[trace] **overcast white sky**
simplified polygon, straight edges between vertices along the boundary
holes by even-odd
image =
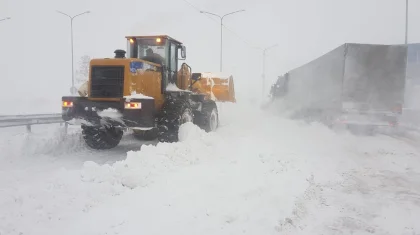
[[[185,43],[187,50],[187,63],[192,66],[193,71],[219,71],[220,24],[217,18],[212,19],[199,12],[183,0],[166,0],[156,1],[134,0],[0,0],[0,18],[11,16],[11,20],[0,22],[0,115],[25,109],[34,112],[38,106],[44,109],[40,112],[49,110],[60,111],[60,96],[68,93],[71,83],[70,20],[54,10],[60,10],[72,16],[90,9],[90,13],[79,17],[74,20],[75,65],[84,54],[94,57],[113,57],[115,48],[125,48],[126,42],[124,36],[134,34],[165,33]],[[237,0],[233,1],[221,0],[186,0],[198,8],[218,14],[223,14],[241,9],[247,11],[226,17],[224,23],[232,32],[224,29],[224,70],[234,75],[237,93],[243,95],[250,91],[261,97],[262,52],[253,47],[265,47],[276,43],[280,45],[267,53],[267,87],[280,75],[313,59],[346,42],[392,44],[404,43],[405,15],[405,0]],[[420,42],[420,0],[410,0],[410,20],[409,42]],[[10,105],[9,98],[16,100],[16,104]],[[36,102],[28,102],[32,98]]]

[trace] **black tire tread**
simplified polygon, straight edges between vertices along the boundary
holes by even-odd
[[[210,121],[209,123],[211,113],[214,108],[216,109],[217,117],[217,123],[219,123],[219,118],[217,106],[215,102],[211,100],[210,101],[206,101],[202,103],[202,107],[201,111],[196,111],[195,116],[195,124],[199,126],[199,127],[207,132],[210,132],[211,130],[210,125]]]
[[[158,118],[158,130],[157,137],[160,142],[179,142],[178,136],[179,128],[181,124],[181,117],[185,110],[189,110],[194,119],[194,115],[190,103],[186,100],[182,99],[172,99],[166,101],[163,106]]]
[[[105,128],[97,127],[82,125],[82,135],[87,145],[91,148],[99,150],[109,149],[113,148],[117,146],[121,140],[123,135],[123,131],[121,130],[117,130],[114,128],[109,128],[111,129]]]

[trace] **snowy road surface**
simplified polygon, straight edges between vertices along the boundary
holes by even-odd
[[[234,105],[223,105],[220,110],[221,126],[217,132],[209,134],[203,132],[193,125],[182,126],[181,142],[173,144],[140,143],[127,136],[120,146],[110,151],[93,151],[86,148],[80,140],[78,129],[72,129],[67,136],[61,135],[58,125],[35,126],[31,135],[22,134],[18,128],[2,129],[0,135],[0,234],[44,235],[139,234],[378,234],[420,234],[420,168],[419,149],[416,142],[387,136],[355,136],[348,134],[336,134],[321,125],[307,125],[238,104]]]

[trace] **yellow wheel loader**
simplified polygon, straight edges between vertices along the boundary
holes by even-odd
[[[184,63],[179,66],[179,60],[186,60],[186,48],[182,43],[166,35],[159,35],[155,36],[127,36],[127,51],[116,49],[114,58],[91,59],[89,67],[89,79],[79,90],[79,96],[62,96],[62,114],[63,120],[71,124],[73,120],[81,120],[81,126],[84,139],[88,146],[94,149],[108,149],[118,146],[125,130],[132,130],[137,138],[145,140],[157,139],[161,142],[178,142],[178,132],[180,125],[186,122],[192,122],[208,132],[216,130],[219,122],[218,111],[215,101],[222,101],[235,102],[235,99],[232,76],[227,79],[210,77],[208,73],[192,73],[191,67]]]

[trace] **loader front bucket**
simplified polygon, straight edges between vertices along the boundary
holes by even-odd
[[[217,76],[210,73],[202,73],[199,81],[195,82],[193,86],[193,90],[199,93],[203,93],[208,95],[214,100],[218,102],[229,102],[236,103],[234,84],[233,77],[231,76],[227,77]]]

